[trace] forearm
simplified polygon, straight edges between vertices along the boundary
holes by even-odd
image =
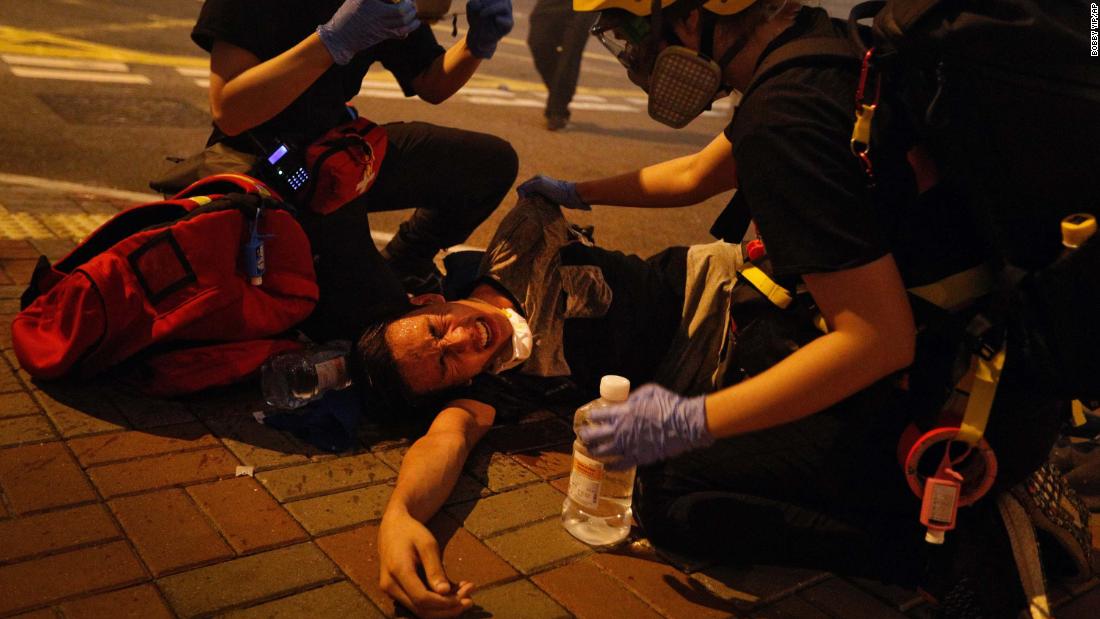
[[[648,166],[636,171],[608,178],[578,183],[576,188],[579,196],[586,204],[616,205],[646,207],[676,207],[696,204],[712,196],[736,187],[736,164],[732,156],[732,147],[724,135],[720,134],[698,153]]]
[[[815,339],[763,373],[706,397],[707,427],[714,437],[726,437],[773,427],[803,418],[837,403],[907,365],[904,358],[889,352],[893,343],[853,333],[833,332]]]
[[[841,271],[803,275],[802,279],[831,331],[810,342],[768,370],[737,385],[709,396],[706,401],[707,425],[713,435],[720,437],[749,432],[790,422],[820,411],[869,386],[878,380],[911,364],[915,353],[915,325],[902,280],[892,256],[888,254],[865,265]]]
[[[431,66],[415,79],[413,85],[418,95],[422,100],[434,104],[441,103],[449,98],[465,85],[479,67],[481,60],[471,54],[466,44],[465,36],[443,54],[439,56]]]
[[[408,514],[420,522],[425,522],[433,516],[453,490],[470,449],[463,436],[452,433],[428,434],[417,440],[406,453],[401,465],[396,486],[385,511],[397,510]]]
[[[657,164],[635,171],[611,177],[577,183],[577,193],[585,203],[592,205],[629,206],[644,207],[678,207],[696,203],[707,197],[698,195],[697,187],[693,186],[689,175],[692,156],[687,156]]]
[[[293,102],[333,64],[333,58],[315,32],[289,50],[269,60],[255,65],[235,75],[225,75],[214,66],[212,80],[220,80],[211,87],[211,107],[215,124],[228,135],[236,135],[270,120]]]

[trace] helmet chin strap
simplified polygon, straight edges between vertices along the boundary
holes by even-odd
[[[756,20],[740,34],[737,37],[716,61],[722,72],[722,89],[729,93],[735,89],[725,81],[726,68],[739,53],[745,48],[756,29],[764,20]],[[710,35],[705,34],[701,43],[709,44],[711,57],[715,59],[714,41],[717,24],[717,18],[711,14],[711,27],[705,30]]]

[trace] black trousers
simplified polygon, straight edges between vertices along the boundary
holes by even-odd
[[[528,42],[536,68],[549,92],[545,113],[547,116],[570,117],[568,107],[575,93],[580,70],[582,54],[589,35],[589,30],[598,15],[594,13],[578,13],[573,11],[571,0],[538,0],[530,16],[530,27]]]
[[[920,503],[907,487],[895,454],[899,436],[909,420],[897,413],[899,395],[887,384],[879,384],[830,409],[783,426],[718,441],[710,447],[638,471],[634,501],[635,513],[650,539],[660,547],[700,557],[735,562],[805,567],[906,585],[920,584],[933,549],[923,541],[924,531],[918,520]],[[990,500],[998,490],[1015,485],[1044,462],[1064,417],[1064,407],[1041,396],[1011,365],[1011,350],[986,435],[998,456],[1000,468],[995,488],[980,503]],[[977,506],[960,510],[959,527],[947,536],[980,535],[966,529],[971,521],[988,527],[990,520],[968,519],[966,511],[982,509]]]
[[[366,194],[350,205],[364,208],[367,213],[414,208],[414,212],[401,226],[385,251],[395,262],[421,262],[432,259],[439,250],[463,242],[497,207],[514,182],[518,171],[518,157],[508,142],[496,136],[418,122],[387,123],[388,147],[377,181]]]

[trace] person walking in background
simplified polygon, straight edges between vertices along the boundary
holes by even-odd
[[[565,128],[570,118],[569,105],[575,93],[580,70],[582,54],[591,28],[597,16],[593,13],[578,13],[573,11],[571,0],[538,0],[530,16],[530,27],[528,43],[536,68],[548,90],[547,104],[545,110],[547,130],[555,131]]]

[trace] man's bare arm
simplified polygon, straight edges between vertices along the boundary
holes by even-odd
[[[379,532],[380,586],[389,595],[422,617],[447,617],[459,614],[471,606],[472,583],[462,582],[453,590],[444,572],[438,543],[424,525],[442,505],[453,489],[470,451],[491,426],[495,412],[492,407],[472,400],[460,400],[450,404],[436,416],[427,433],[412,445],[402,461],[396,487],[385,510]],[[418,566],[423,568],[427,586],[417,573]]]

